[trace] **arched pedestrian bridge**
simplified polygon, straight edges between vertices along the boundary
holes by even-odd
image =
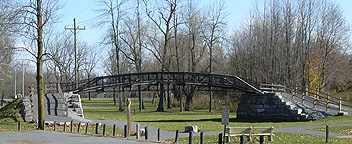
[[[288,88],[283,86],[273,88],[273,86],[269,89],[261,87],[259,83],[250,82],[237,76],[204,73],[184,72],[147,72],[145,73],[139,73],[125,74],[109,76],[105,76],[82,80],[78,82],[70,83],[62,83],[61,87],[64,92],[69,92],[78,93],[88,91],[99,91],[103,92],[116,87],[124,89],[126,88],[130,91],[156,91],[163,95],[164,91],[170,91],[164,89],[164,85],[170,86],[170,85],[182,87],[189,86],[193,86],[199,91],[230,91],[241,92],[245,93],[241,97],[236,114],[238,118],[277,120],[296,121],[309,120],[316,120],[339,114],[352,115],[352,111],[348,109],[343,109],[341,105],[348,107],[352,106],[352,101],[344,101],[339,103],[333,101],[332,97],[316,90],[315,95],[311,93],[312,91],[305,92],[306,88],[300,88],[302,92],[298,92],[298,88],[292,87]],[[134,89],[136,85],[139,89]]]
[[[90,91],[94,90],[99,91],[99,90],[104,91],[105,88],[114,87],[130,87],[138,85],[146,85],[147,87],[140,90],[145,91],[154,91],[158,90],[158,86],[165,84],[177,85],[178,86],[192,85],[197,86],[198,90],[205,91],[239,91],[251,93],[262,93],[258,88],[260,84],[255,84],[248,81],[237,76],[228,75],[224,75],[204,73],[184,72],[147,72],[145,73],[137,73],[125,74],[109,76],[105,76],[82,80],[78,82],[66,83],[62,83],[61,86],[62,90],[66,92],[70,91],[71,92],[78,93],[84,91]]]

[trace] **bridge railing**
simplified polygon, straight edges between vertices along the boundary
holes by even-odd
[[[318,101],[323,101],[325,105],[324,106],[326,109],[326,111],[329,111],[330,105],[331,104],[337,105],[340,112],[342,109],[342,107],[347,107],[352,108],[352,101],[344,100],[340,98],[338,98],[327,93],[320,91],[320,90],[307,87],[303,86],[293,86],[287,87],[282,85],[268,84],[260,84],[260,88],[262,91],[271,92],[287,92],[292,94],[292,98],[293,100],[295,96],[300,96],[297,94],[301,94],[302,105],[303,104],[307,101],[312,102],[315,109],[317,105],[319,105]],[[307,96],[312,96],[314,100],[308,99],[306,99]]]
[[[179,85],[197,85],[199,89],[206,90],[210,90],[210,86],[211,87],[219,88],[224,90],[227,89],[244,91],[253,92],[259,92],[259,84],[254,83],[247,80],[242,79],[236,76],[204,73],[186,72],[148,72],[144,73],[139,73],[125,74],[109,76],[98,77],[90,79],[87,79],[76,82],[65,83],[61,83],[63,91],[72,91],[76,92],[89,90],[94,89],[104,89],[104,87],[121,86],[126,87],[130,87],[133,85],[145,84],[152,85],[156,85],[160,83],[165,83]]]

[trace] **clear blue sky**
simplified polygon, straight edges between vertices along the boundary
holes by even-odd
[[[77,24],[81,27],[86,26],[86,30],[80,32],[78,38],[80,41],[84,41],[90,43],[95,43],[99,42],[106,31],[104,29],[96,28],[91,25],[79,25],[81,23],[96,16],[98,14],[93,10],[97,9],[97,5],[99,0],[64,0],[63,2],[65,3],[64,7],[60,12],[63,16],[62,22],[57,25],[56,29],[64,29],[64,26],[73,27],[73,18],[76,18]],[[252,8],[253,4],[256,0],[225,0],[227,12],[230,13],[227,20],[228,22],[228,29],[230,30],[235,28],[247,18],[249,14],[250,9]],[[352,23],[352,0],[332,0],[338,4],[339,4],[344,13],[346,17],[347,23],[351,25]],[[200,5],[208,5],[213,0],[199,0]]]

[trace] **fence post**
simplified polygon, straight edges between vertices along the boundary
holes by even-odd
[[[327,113],[329,110],[329,95],[327,95],[326,108]]]
[[[200,144],[204,144],[204,133],[202,131],[200,134]]]
[[[56,131],[56,121],[54,121],[54,131]]]
[[[157,131],[157,140],[159,143],[160,139],[160,128],[158,128]]]
[[[70,130],[72,134],[73,131],[73,120],[71,120]]]
[[[329,139],[329,127],[327,123],[326,125],[326,143],[328,143]]]
[[[222,137],[223,139],[222,133],[219,133],[218,140],[218,144],[222,144],[223,142],[222,141]]]
[[[63,132],[66,132],[66,122],[64,122],[64,127]]]
[[[45,132],[45,119],[43,119],[43,129]]]
[[[189,134],[189,144],[193,144],[193,131],[190,131]]]
[[[271,83],[271,91],[273,94],[274,90],[274,86],[273,85],[275,84]]]
[[[305,89],[303,87],[302,90],[302,104],[304,104],[305,99],[305,95],[304,97],[305,93]]]
[[[128,134],[127,129],[127,125],[124,125],[124,137],[127,138],[127,132]]]
[[[148,140],[148,127],[145,127],[145,140]]]
[[[116,136],[116,124],[114,124],[113,127],[113,136]]]
[[[260,137],[260,144],[264,144],[264,136],[262,134]]]
[[[318,88],[316,91],[316,97],[319,101],[320,97],[320,93]]]
[[[90,123],[86,123],[86,129],[85,134],[88,134],[89,124]]]
[[[81,126],[81,122],[78,123],[78,128],[77,132],[80,133]]]
[[[18,131],[21,131],[21,121],[19,119],[18,124]]]
[[[95,134],[97,134],[98,136],[99,132],[99,123],[96,123],[96,130]]]
[[[103,127],[103,136],[106,136],[106,124],[104,124]]]
[[[140,137],[140,125],[138,124],[136,124],[136,139],[139,139]]]
[[[317,99],[318,98],[314,97],[314,109],[316,109],[317,103]]]
[[[178,143],[179,135],[179,130],[176,130],[175,143],[177,144]]]
[[[340,96],[339,101],[339,110],[341,113],[342,109],[342,101]]]

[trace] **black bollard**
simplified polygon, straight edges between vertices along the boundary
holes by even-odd
[[[179,130],[176,130],[175,143],[177,144],[179,139]]]

